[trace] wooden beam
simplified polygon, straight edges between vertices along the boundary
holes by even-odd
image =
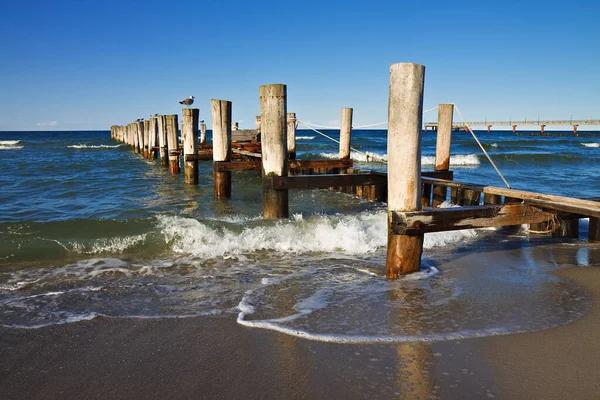
[[[423,178],[423,182],[444,185],[452,188],[467,189],[481,192],[485,194],[498,195],[523,200],[529,204],[552,209],[588,216],[600,217],[600,202],[589,200],[531,192],[520,190],[480,185],[468,183],[463,183],[433,178]]]
[[[352,160],[289,160],[288,164],[290,169],[317,168],[345,168],[352,167],[353,163]],[[262,161],[247,161],[245,162],[215,162],[216,166],[215,167],[217,171],[232,171],[253,170],[255,169],[260,170],[262,166]]]
[[[252,152],[244,150],[236,149],[232,149],[232,152],[236,154],[244,155],[257,158],[261,158],[262,156],[260,153]]]
[[[360,186],[371,185],[385,185],[386,180],[380,176],[375,174],[326,174],[322,175],[299,175],[284,177],[269,176],[265,181],[266,188],[277,190],[278,189],[319,189],[333,187]]]
[[[394,212],[392,216],[393,234],[418,235],[426,233],[455,230],[528,224],[542,222],[553,218],[553,214],[541,210],[533,206],[522,204],[512,204],[508,205],[497,205],[449,208],[428,208],[420,211],[406,212]]]

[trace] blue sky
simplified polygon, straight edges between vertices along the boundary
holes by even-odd
[[[233,101],[233,119],[239,121],[242,128],[254,128],[254,116],[259,114],[258,85],[283,82],[288,85],[288,111],[294,111],[301,120],[327,125],[338,124],[341,107],[354,107],[354,126],[387,121],[389,65],[396,62],[414,62],[426,65],[425,108],[454,101],[468,120],[495,119],[586,119],[592,116],[600,120],[600,25],[600,1],[419,1],[415,0],[379,1],[190,1],[169,2],[89,1],[35,1],[3,2],[0,23],[0,130],[62,130],[107,129],[113,124],[124,124],[153,113],[180,113],[179,100],[194,94],[201,117],[210,125],[210,98]],[[435,114],[428,114],[424,120],[435,119]]]

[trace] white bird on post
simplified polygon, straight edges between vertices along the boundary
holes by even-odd
[[[188,106],[188,107],[193,104],[194,100],[194,96],[189,96],[189,98],[187,98],[179,102],[181,104]]]

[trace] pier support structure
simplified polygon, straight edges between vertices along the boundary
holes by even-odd
[[[541,125],[540,126],[540,132],[543,133],[544,133],[545,129],[545,126],[547,126],[543,124]]]
[[[279,84],[259,86],[260,108],[262,169],[263,180],[268,177],[288,177],[287,147],[287,124],[286,120],[287,110],[287,85]],[[289,216],[288,189],[271,189],[263,185],[263,212],[264,218],[285,218]]]
[[[144,140],[143,157],[146,159],[150,158],[149,157],[149,148],[150,134],[150,130],[149,126],[150,122],[149,120],[144,120],[143,122],[144,136],[143,134]]]
[[[166,115],[167,146],[168,152],[169,165],[169,169],[172,174],[176,174],[180,173],[179,151],[178,132],[178,114],[173,114],[171,115]]]
[[[492,125],[487,125],[487,132],[490,133],[491,131],[491,129]]]
[[[516,129],[517,125],[512,125],[512,132],[515,133],[516,133]]]
[[[206,144],[206,125],[205,123],[201,123],[200,126],[200,144]]]
[[[287,147],[288,159],[292,160],[296,159],[296,113],[291,112],[287,114]]]
[[[353,108],[341,108],[340,140],[339,155],[340,159],[350,159],[351,145],[352,124],[353,114]]]
[[[386,266],[386,277],[393,279],[402,274],[419,271],[424,238],[423,234],[407,235],[393,233],[393,214],[397,211],[415,211],[421,209],[421,135],[423,104],[423,95],[425,66],[411,63],[397,63],[390,66],[390,76],[388,114],[388,234]]]
[[[159,115],[157,118],[158,131],[159,149],[160,165],[164,167],[168,167],[169,163],[168,158],[167,137],[166,122],[166,115]]]
[[[450,154],[452,130],[453,113],[454,105],[452,104],[440,104],[438,107],[438,127],[436,140],[435,171],[449,171],[450,163]],[[439,207],[439,205],[445,201],[447,192],[447,187],[438,185],[434,185],[433,188],[432,207]]]
[[[183,143],[184,165],[184,179],[186,184],[198,184],[198,161],[196,157],[198,153],[198,133],[199,109],[195,108],[182,108],[182,129]],[[187,160],[189,155],[191,159]]]
[[[578,125],[573,125],[573,132],[576,136],[577,132]]]
[[[230,101],[213,99],[211,101],[213,128],[212,127],[213,137],[213,161],[231,161],[232,149],[232,126],[231,122],[232,114],[232,105]],[[216,166],[213,173],[214,181],[214,194],[215,198],[231,198],[231,171],[217,171]]]
[[[156,159],[157,157],[157,152],[155,148],[157,145],[157,117],[153,117],[149,119],[149,143],[148,141],[149,157],[151,159]]]

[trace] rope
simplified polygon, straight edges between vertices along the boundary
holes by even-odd
[[[351,128],[356,129],[357,129],[369,127],[383,125],[385,125],[389,122],[385,121],[387,122],[382,122],[378,123],[365,125],[359,126],[354,126]]]
[[[361,151],[358,150],[352,147],[350,147],[351,150],[357,153],[364,154],[368,163],[371,160],[381,161],[379,162],[387,163],[386,161],[382,159],[378,159],[378,158]],[[310,129],[319,134],[339,144],[341,143],[337,140],[313,128],[306,123],[300,120],[297,120],[297,122],[306,126]]]
[[[437,106],[430,109],[426,109],[428,110],[423,111],[423,114],[436,110],[440,107]]]
[[[511,188],[509,184],[497,167],[489,155],[473,132],[470,126],[466,121],[456,104],[454,104],[454,106],[464,123],[466,127],[473,137],[492,165],[503,181],[509,189]]]

